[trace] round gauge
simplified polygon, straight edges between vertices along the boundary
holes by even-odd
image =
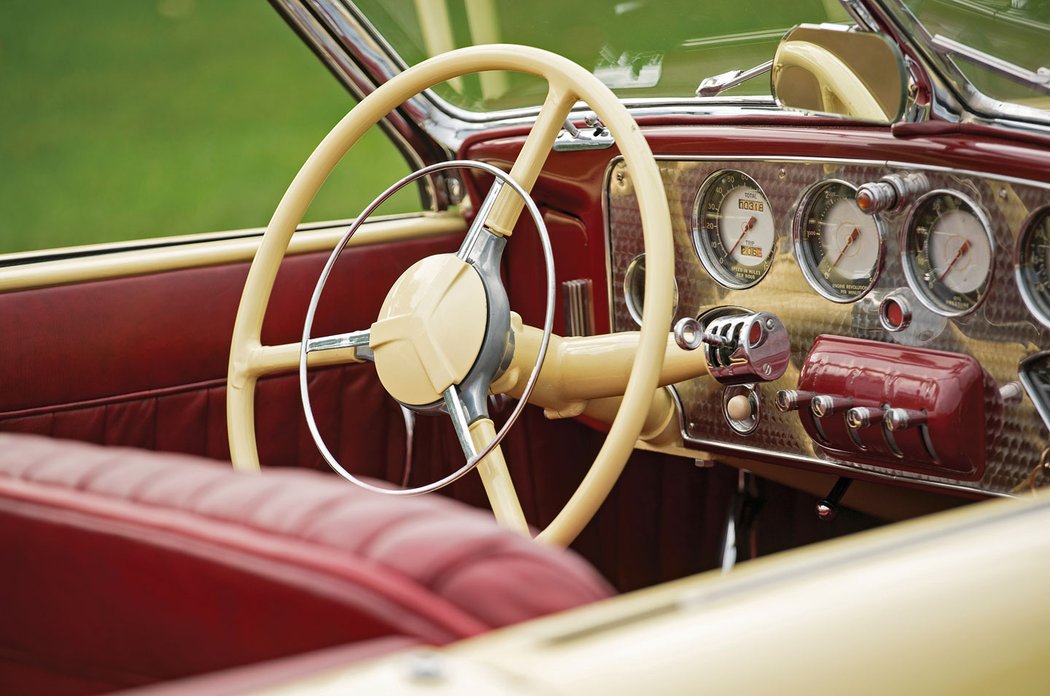
[[[627,309],[632,319],[641,327],[642,321],[642,310],[644,305],[645,289],[645,254],[643,253],[634,257],[629,264],[624,277],[624,296]],[[677,282],[672,277],[673,291],[672,317],[677,311],[679,297]]]
[[[882,265],[884,249],[883,232],[878,218],[862,213],[855,202],[856,188],[844,181],[830,180],[815,185],[807,192],[800,205],[794,221],[793,234],[796,257],[803,272],[809,282],[821,295],[835,302],[843,303],[855,301],[867,293],[876,281]]]
[[[982,301],[992,279],[994,259],[994,244],[989,223],[983,211],[974,203],[960,193],[935,189],[917,200],[905,224],[904,241],[901,251],[902,263],[906,275],[920,301],[930,309],[945,316],[961,316],[974,310]]]
[[[1023,228],[1015,255],[1015,275],[1021,295],[1029,309],[1043,325],[1050,326],[1050,205],[1038,210],[1029,217]]]
[[[697,253],[706,270],[719,282],[728,287],[738,289],[750,287],[759,282],[771,266],[776,244],[773,216],[766,197],[756,182],[744,173],[733,170],[722,170],[710,176],[701,187],[696,199],[693,238]]]

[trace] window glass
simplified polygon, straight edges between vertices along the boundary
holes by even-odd
[[[731,70],[749,68],[771,59],[782,36],[797,23],[843,22],[849,18],[837,0],[736,0],[732,2],[705,3],[692,0],[580,0],[570,3],[554,0],[354,0],[356,4],[408,65],[448,49],[475,44],[504,42],[537,46],[563,55],[586,67],[622,97],[692,97],[702,79]],[[518,73],[492,73],[453,80],[436,88],[437,95],[456,106],[478,112],[542,104],[546,89],[542,80]],[[731,94],[769,95],[768,76],[744,83]]]
[[[256,0],[35,0],[5,4],[0,29],[0,66],[4,94],[0,114],[0,253],[120,240],[262,226],[267,223],[282,194],[309,153],[353,103],[347,92],[267,3]],[[352,217],[377,193],[408,171],[403,159],[381,132],[374,128],[329,180],[307,217],[314,220]],[[383,212],[419,210],[419,196],[410,191]]]

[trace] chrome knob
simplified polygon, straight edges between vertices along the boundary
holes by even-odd
[[[924,174],[916,172],[904,174],[891,174],[883,177],[877,182],[871,182],[861,185],[857,192],[856,201],[858,208],[863,212],[870,215],[889,210],[899,210],[916,198],[930,189],[929,181]]]
[[[808,406],[815,395],[815,392],[791,390],[779,390],[776,395],[775,400],[776,407],[782,412],[789,412]]]
[[[825,395],[817,395],[812,399],[811,406],[811,410],[814,415],[820,418],[847,410],[853,407],[854,401],[852,397]]]
[[[886,427],[891,431],[902,431],[909,428],[926,423],[928,417],[926,412],[917,410],[898,408],[889,408],[885,414],[885,419]]]
[[[684,350],[694,350],[700,346],[703,342],[703,332],[699,322],[695,319],[690,317],[686,317],[676,322],[673,328],[673,334],[677,345]]]
[[[1023,388],[1020,382],[1014,381],[1001,386],[999,393],[1004,405],[1014,405],[1021,402],[1023,395]]]
[[[852,407],[846,413],[846,422],[849,427],[853,429],[862,429],[883,421],[886,413],[886,409],[867,407]]]

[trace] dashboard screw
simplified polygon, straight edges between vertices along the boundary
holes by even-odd
[[[786,169],[782,168],[777,171],[778,172],[777,176],[779,180],[784,180],[786,177]]]

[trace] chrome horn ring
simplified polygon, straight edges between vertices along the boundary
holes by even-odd
[[[389,187],[372,201],[353,222],[335,247],[324,267],[315,286],[306,314],[300,350],[299,372],[300,392],[308,427],[317,448],[333,471],[348,481],[364,489],[388,495],[417,495],[436,491],[462,478],[499,445],[521,414],[538,380],[552,332],[555,298],[555,281],[553,257],[548,231],[536,204],[526,190],[502,170],[483,162],[464,160],[453,160],[427,166],[408,175]],[[542,337],[536,359],[520,398],[509,416],[492,441],[480,452],[476,453],[459,469],[439,480],[426,485],[413,488],[389,488],[375,485],[354,476],[343,467],[327,447],[316,425],[309,394],[307,376],[307,358],[310,351],[310,336],[318,303],[332,269],[351,238],[380,205],[411,182],[436,172],[455,168],[470,168],[482,170],[496,178],[501,184],[510,186],[522,199],[536,227],[540,238],[546,268],[546,303]],[[479,207],[478,222],[468,233],[468,241],[473,230],[482,228],[487,209],[484,203],[492,200],[495,193],[491,193]],[[453,400],[459,402],[453,391],[458,385],[453,385],[446,393],[445,403],[449,402],[448,392],[453,392]],[[460,435],[461,444],[467,452],[468,445]],[[454,420],[457,414],[449,413]]]

